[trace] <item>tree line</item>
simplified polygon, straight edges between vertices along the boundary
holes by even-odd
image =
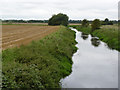
[[[1,20],[3,23],[48,23],[48,20]],[[107,21],[107,19],[106,19],[107,24],[105,22],[104,20],[101,20],[102,23],[101,23],[102,25],[107,25],[107,24],[112,25],[112,24],[117,24],[118,22],[117,20],[110,20],[108,19],[109,21]],[[82,24],[82,20],[68,20],[68,23],[76,23],[76,24]],[[90,24],[92,23],[92,20],[88,20],[89,23]],[[120,21],[119,22],[120,22]]]
[[[118,21],[115,23],[112,22],[114,21],[110,21],[107,17],[104,21],[102,21],[99,19],[94,19],[91,24],[92,31],[97,30],[95,29],[100,29],[100,26],[103,25],[109,25],[118,24],[120,22]],[[89,22],[87,19],[84,19],[81,24],[83,24],[80,26],[84,27],[88,27],[90,23]]]
[[[48,20],[2,20],[3,23],[48,23]]]

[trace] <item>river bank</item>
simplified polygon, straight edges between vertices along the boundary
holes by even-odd
[[[87,34],[90,34],[94,36],[99,37],[99,39],[106,43],[107,43],[108,47],[112,49],[116,49],[116,50],[120,51],[120,41],[119,43],[120,37],[118,27],[117,25],[107,25],[101,26],[101,29],[95,30],[95,31],[91,33],[91,26],[87,27],[82,27],[79,25],[70,25],[70,27],[73,27],[77,29],[77,30]]]
[[[61,78],[63,78],[70,74],[72,70],[71,71],[72,65],[72,57],[73,53],[75,53],[77,49],[75,46],[76,45],[75,36],[75,32],[70,30],[67,28],[63,26],[61,26],[60,30],[47,36],[39,41],[34,41],[30,44],[25,46],[20,46],[20,48],[13,48],[7,49],[2,52],[2,71],[3,75],[2,84],[3,88],[39,88],[43,89],[52,88],[60,88],[59,82]]]
[[[61,80],[61,86],[64,88],[102,88],[116,88],[115,90],[118,88],[118,51],[109,49],[105,43],[101,41],[100,41],[98,37],[94,37],[89,34],[85,34],[73,28],[70,28],[76,32],[76,38],[75,40],[79,43],[76,46],[78,49],[76,53],[74,53],[72,59],[73,63],[72,68],[72,73],[68,76],[62,79]]]

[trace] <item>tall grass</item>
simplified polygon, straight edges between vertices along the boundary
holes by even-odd
[[[105,42],[106,42],[109,47],[109,48],[118,50],[119,51],[120,51],[120,47],[118,46],[120,46],[118,34],[118,27],[113,25],[110,26],[109,24],[108,26],[104,26],[99,30],[97,30],[91,34],[93,34],[93,36],[96,36],[100,38],[100,40],[104,41]]]
[[[75,28],[79,31],[81,31],[86,34],[90,34],[91,32],[91,26],[86,27],[78,26]]]
[[[117,25],[105,25],[100,27],[102,28],[100,29],[98,29],[93,32],[91,30],[91,26],[87,27],[75,26],[71,26],[77,29],[79,31],[83,32],[87,34],[93,34],[91,35],[96,36],[100,38],[100,40],[104,41],[106,43],[108,43],[106,44],[110,47],[109,48],[118,50],[119,52],[120,50],[120,44],[119,39],[120,41],[120,36],[118,36],[118,30],[119,32],[118,27]]]
[[[76,52],[77,48],[75,46],[76,42],[75,41],[75,32],[74,32],[70,30],[65,27],[61,26],[61,29],[57,31],[57,32],[50,35],[39,41],[33,41],[30,45],[26,46],[22,46],[19,48],[14,48],[8,49],[3,51],[2,55],[3,61],[2,59],[3,65],[3,88],[38,88],[42,89],[53,88],[60,88],[59,82],[61,78],[62,78],[70,74],[71,72],[72,62],[71,58],[74,52]]]

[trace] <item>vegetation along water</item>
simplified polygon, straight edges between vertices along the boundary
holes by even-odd
[[[3,73],[3,80],[2,84],[3,88],[39,88],[43,89],[50,88],[60,88],[59,82],[61,78],[63,78],[71,73],[72,64],[72,60],[71,60],[73,53],[75,53],[77,49],[75,46],[76,43],[75,38],[75,32],[70,30],[67,28],[63,26],[61,26],[60,30],[56,31],[58,32],[53,33],[38,41],[34,41],[30,44],[26,46],[22,46],[19,48],[13,48],[7,49],[3,51],[2,55],[3,61],[2,59]]]
[[[114,25],[103,25],[99,28],[101,29],[96,29],[95,31],[91,32],[92,28],[91,30],[91,25],[90,25],[87,27],[83,27],[80,25],[69,25],[69,27],[73,27],[77,29],[79,31],[81,31],[87,34],[91,34],[91,35],[99,37],[99,39],[106,43],[108,43],[106,44],[110,47],[109,48],[118,50],[119,52],[120,50],[120,44],[119,39],[120,41],[120,36],[117,34],[119,34],[118,25],[116,24]]]

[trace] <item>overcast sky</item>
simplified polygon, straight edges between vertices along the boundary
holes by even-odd
[[[69,17],[69,19],[80,20],[85,19],[83,18],[91,20],[96,18],[103,19],[107,18],[112,19],[118,19],[118,1],[120,0],[0,0],[0,18],[3,19],[42,19],[40,20],[48,19],[54,14],[60,13],[64,13],[68,15]]]

